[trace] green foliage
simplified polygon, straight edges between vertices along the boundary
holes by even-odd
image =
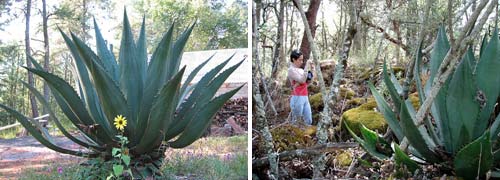
[[[0,45],[0,103],[10,105],[8,106],[14,107],[23,113],[28,113],[28,106],[25,105],[25,95],[27,95],[27,91],[23,87],[22,85],[18,83],[18,80],[26,78],[26,73],[23,73],[21,69],[17,67],[25,61],[25,57],[23,51],[18,43],[6,43]],[[0,119],[4,120],[0,122],[0,126],[12,124],[16,122],[15,118],[12,118],[10,115],[3,111],[0,111]],[[16,96],[11,95],[16,93]]]
[[[189,36],[194,28],[194,23],[190,26],[175,40],[172,34],[175,25],[171,27],[154,52],[148,65],[145,32],[145,24],[142,25],[138,40],[135,42],[126,12],[124,17],[122,38],[118,60],[116,60],[111,50],[107,48],[96,23],[96,36],[97,54],[73,33],[69,36],[60,31],[68,47],[74,58],[78,89],[74,89],[67,81],[51,73],[47,72],[31,57],[35,68],[24,68],[40,77],[48,84],[54,98],[65,115],[84,137],[86,142],[67,132],[58,119],[48,103],[43,98],[36,88],[24,83],[28,88],[48,110],[62,133],[77,144],[89,148],[85,151],[76,151],[58,146],[52,139],[45,130],[12,107],[0,104],[0,106],[17,119],[36,139],[49,148],[62,153],[91,158],[102,158],[106,160],[116,158],[121,159],[113,167],[114,177],[130,168],[133,175],[139,177],[161,176],[159,170],[162,164],[166,147],[179,148],[185,147],[197,140],[210,123],[212,118],[220,107],[243,86],[237,88],[214,98],[217,91],[229,76],[243,61],[222,71],[224,67],[232,57],[210,71],[192,88],[187,88],[198,71],[191,72],[186,80],[181,83],[185,68],[179,68],[182,53]],[[123,132],[118,132],[113,126],[113,119],[118,115],[122,115],[128,120]],[[182,95],[190,93],[186,100]],[[204,63],[195,69],[203,68]],[[126,149],[130,153],[124,153]]]
[[[247,136],[234,136],[230,137],[215,137],[203,138],[184,149],[176,149],[168,152],[168,163],[161,167],[160,171],[165,175],[161,179],[178,179],[186,177],[192,179],[246,179],[248,175],[247,158]],[[24,180],[33,180],[31,179],[45,180],[90,179],[88,180],[101,179],[105,179],[112,170],[112,166],[115,161],[105,161],[99,158],[93,158],[83,162],[83,166],[78,163],[64,163],[60,164],[56,162],[52,164],[47,164],[47,166],[42,168],[23,170],[19,175],[19,179]],[[57,171],[61,168],[61,174]]]
[[[357,133],[355,134],[360,134],[359,128],[363,125],[372,130],[376,130],[379,132],[383,132],[387,128],[387,124],[383,116],[379,112],[375,112],[372,107],[372,109],[364,109],[360,106],[361,107],[354,108],[347,111],[342,114],[342,121],[344,121],[349,127],[353,128],[353,132]]]
[[[131,159],[129,155],[129,149],[125,146],[129,143],[128,138],[120,135],[115,136],[119,139],[120,139],[120,143],[121,147],[119,148],[113,148],[112,151],[112,156],[115,158],[113,162],[113,170],[111,174],[106,178],[108,179],[115,178],[119,178],[123,176],[131,176],[133,179],[133,175],[132,172],[130,168],[130,163]]]
[[[493,159],[499,151],[497,136],[499,129],[499,115],[493,121],[494,107],[500,92],[500,74],[497,69],[500,65],[498,58],[500,51],[498,43],[498,31],[495,30],[488,43],[485,38],[480,49],[479,61],[475,60],[473,49],[466,52],[455,71],[449,78],[439,92],[431,107],[431,114],[425,117],[423,125],[417,125],[416,118],[415,102],[401,99],[395,87],[399,86],[398,82],[389,77],[387,70],[384,65],[384,82],[389,88],[389,93],[394,105],[395,113],[387,102],[370,83],[370,88],[376,100],[380,110],[388,121],[389,126],[393,131],[400,143],[406,138],[410,146],[409,151],[414,156],[431,163],[445,164],[445,168],[452,168],[458,176],[468,179],[475,179],[483,176],[493,167]],[[420,103],[429,94],[432,87],[432,82],[438,73],[438,69],[449,50],[450,46],[443,27],[439,31],[434,49],[431,55],[430,66],[430,78],[424,86],[420,80],[421,49],[418,49],[416,59],[415,76]],[[416,163],[403,153],[395,143],[394,146],[396,163],[404,164],[411,170],[416,169]],[[379,151],[373,151],[373,138],[365,136],[364,139],[356,138],[370,154],[376,157],[381,157]]]
[[[134,3],[134,8],[143,14],[148,15],[150,20],[145,22],[148,26],[146,30],[149,34],[154,34],[155,37],[159,37],[165,27],[175,22],[185,23],[190,22],[197,22],[201,28],[193,30],[194,39],[186,44],[187,51],[198,50],[227,49],[234,48],[242,48],[247,47],[248,38],[247,35],[247,1],[236,0],[231,3],[223,1],[210,1],[198,0],[190,1],[158,0],[141,0]],[[179,32],[183,26],[175,27],[174,32]],[[152,39],[151,42],[156,43],[161,39]]]
[[[390,150],[389,145],[386,141],[375,132],[367,128],[363,125],[360,126],[360,130],[363,138],[359,137],[354,131],[353,132],[347,123],[345,123],[347,129],[357,142],[361,144],[364,149],[374,157],[380,160],[383,159],[387,159],[392,152],[392,150]],[[381,151],[383,147],[384,151]]]
[[[398,166],[404,166],[408,167],[408,170],[413,173],[415,170],[419,168],[418,164],[414,161],[410,159],[410,157],[403,152],[400,148],[399,145],[393,142],[391,145],[394,152],[394,158]]]
[[[471,143],[462,148],[459,152],[458,151],[454,160],[454,164],[457,175],[458,175],[467,179],[474,179],[478,176],[484,175],[490,168],[493,162],[492,153],[492,149],[489,135],[490,136],[489,132],[486,132],[485,134]]]

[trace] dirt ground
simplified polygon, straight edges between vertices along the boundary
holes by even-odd
[[[16,177],[25,169],[42,168],[52,164],[58,164],[60,165],[77,163],[85,161],[83,158],[58,153],[43,146],[31,136],[25,136],[12,139],[0,139],[0,180],[9,179],[17,179]],[[248,117],[247,113],[248,99],[245,97],[239,97],[228,101],[215,116],[212,126],[207,135],[212,136],[231,136],[239,134],[233,130],[234,128],[228,124],[227,120],[231,118],[240,129],[247,130],[247,121]],[[76,150],[80,149],[85,150],[65,137],[53,137],[57,145],[70,149]]]
[[[58,153],[43,146],[31,136],[22,137],[13,139],[0,139],[0,179],[18,179],[16,178],[24,169],[31,168],[41,168],[54,163],[61,164],[68,164],[82,161],[83,159],[74,156]],[[78,149],[81,147],[64,137],[54,137],[54,141],[59,145],[71,149]]]

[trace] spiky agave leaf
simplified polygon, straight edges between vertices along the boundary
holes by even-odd
[[[204,61],[191,72],[182,85],[181,82],[185,69],[178,70],[183,50],[195,24],[190,25],[175,41],[173,37],[173,23],[152,55],[151,61],[147,63],[146,40],[144,17],[137,42],[135,40],[125,11],[122,38],[119,55],[117,63],[112,49],[108,49],[95,20],[97,52],[95,52],[86,44],[72,33],[68,37],[63,31],[59,29],[64,40],[74,58],[74,62],[80,94],[67,82],[55,75],[44,71],[42,67],[33,60],[36,68],[25,68],[47,82],[56,101],[64,113],[90,142],[85,142],[68,133],[55,116],[56,124],[69,139],[96,152],[87,153],[77,152],[56,146],[50,141],[50,137],[39,132],[39,128],[35,126],[18,112],[3,105],[0,106],[16,117],[37,139],[50,148],[63,153],[91,157],[99,155],[109,159],[112,147],[118,147],[119,143],[115,137],[118,133],[112,122],[115,116],[122,115],[128,119],[128,124],[125,128],[124,135],[129,137],[130,141],[127,145],[130,150],[131,163],[136,163],[133,168],[134,175],[146,177],[159,173],[165,149],[161,142],[168,142],[172,147],[179,148],[187,146],[196,140],[211,122],[213,116],[222,105],[239,90],[244,86],[239,87],[219,96],[215,97],[217,91],[228,77],[241,65],[242,61],[222,71],[234,55],[205,74],[200,81],[193,85],[191,81],[213,56]],[[27,86],[38,98],[42,98],[40,93],[33,87]],[[96,127],[90,131],[85,128],[90,126]],[[43,105],[48,106],[47,102],[41,99]],[[49,108],[49,114],[55,115]],[[184,101],[185,96],[189,97]]]

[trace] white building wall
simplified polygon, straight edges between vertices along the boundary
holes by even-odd
[[[186,65],[186,73],[184,74],[183,81],[188,77],[189,73],[199,65],[213,55],[215,55],[198,73],[193,80],[192,83],[196,83],[209,71],[226,60],[234,54],[234,57],[230,59],[229,63],[225,66],[221,72],[243,60],[243,63],[231,74],[217,93],[218,94],[224,93],[241,85],[245,85],[233,98],[243,97],[247,97],[248,88],[248,84],[245,84],[250,81],[250,77],[248,76],[251,72],[250,63],[250,57],[248,53],[248,49],[245,48],[241,49],[235,49],[213,50],[207,51],[185,52],[182,57],[180,68]]]

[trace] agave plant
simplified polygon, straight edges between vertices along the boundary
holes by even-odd
[[[44,71],[40,65],[33,60],[34,68],[24,68],[42,78],[49,86],[53,96],[62,111],[80,132],[81,136],[70,134],[61,124],[48,104],[36,89],[23,82],[45,107],[49,110],[50,116],[64,135],[74,142],[86,148],[86,151],[77,151],[58,146],[52,139],[48,133],[35,122],[11,108],[0,104],[0,106],[16,118],[40,143],[57,152],[91,158],[101,158],[109,161],[112,157],[112,149],[120,146],[117,135],[122,134],[130,140],[127,146],[131,160],[133,176],[146,177],[160,174],[159,169],[163,162],[166,147],[177,148],[186,147],[198,139],[209,125],[213,116],[223,104],[239,90],[242,86],[216,97],[215,93],[228,77],[243,61],[222,71],[234,55],[208,72],[195,85],[190,85],[193,79],[201,69],[213,56],[209,58],[194,69],[185,80],[181,82],[186,67],[179,69],[183,49],[195,24],[191,25],[174,40],[173,33],[174,26],[172,24],[154,51],[149,63],[146,50],[146,39],[144,17],[138,38],[135,42],[125,10],[123,24],[123,32],[119,54],[117,62],[113,53],[107,46],[94,19],[97,53],[72,33],[70,37],[60,30],[65,41],[74,58],[74,67],[77,73],[77,86],[76,90],[67,82],[53,74]],[[121,134],[113,124],[113,118],[121,115],[129,121]]]
[[[443,167],[453,170],[455,174],[466,179],[473,179],[484,176],[493,166],[493,162],[500,160],[500,153],[498,145],[498,136],[500,132],[500,115],[495,116],[494,107],[500,92],[500,58],[498,30],[495,30],[488,43],[485,34],[479,53],[479,60],[475,59],[474,52],[471,47],[463,57],[453,74],[449,78],[439,92],[432,105],[430,115],[426,116],[424,123],[420,125],[416,123],[415,110],[409,100],[401,99],[398,92],[401,87],[397,80],[390,76],[384,64],[384,82],[388,87],[390,96],[394,105],[393,110],[372,84],[369,85],[373,95],[390,128],[399,142],[407,139],[412,156],[416,157],[428,163],[440,163]],[[420,47],[417,52],[414,75],[420,100],[421,103],[432,87],[431,83],[437,74],[438,69],[450,47],[444,28],[440,28],[430,60],[430,78],[423,87],[420,77],[420,64],[422,56]],[[358,137],[351,133],[360,144],[373,156],[380,159],[388,158],[393,153],[385,154],[381,153],[377,147],[388,146],[387,142],[374,132],[365,128],[361,128],[363,138]],[[397,144],[393,144],[395,159],[414,170],[419,166],[400,150]]]

